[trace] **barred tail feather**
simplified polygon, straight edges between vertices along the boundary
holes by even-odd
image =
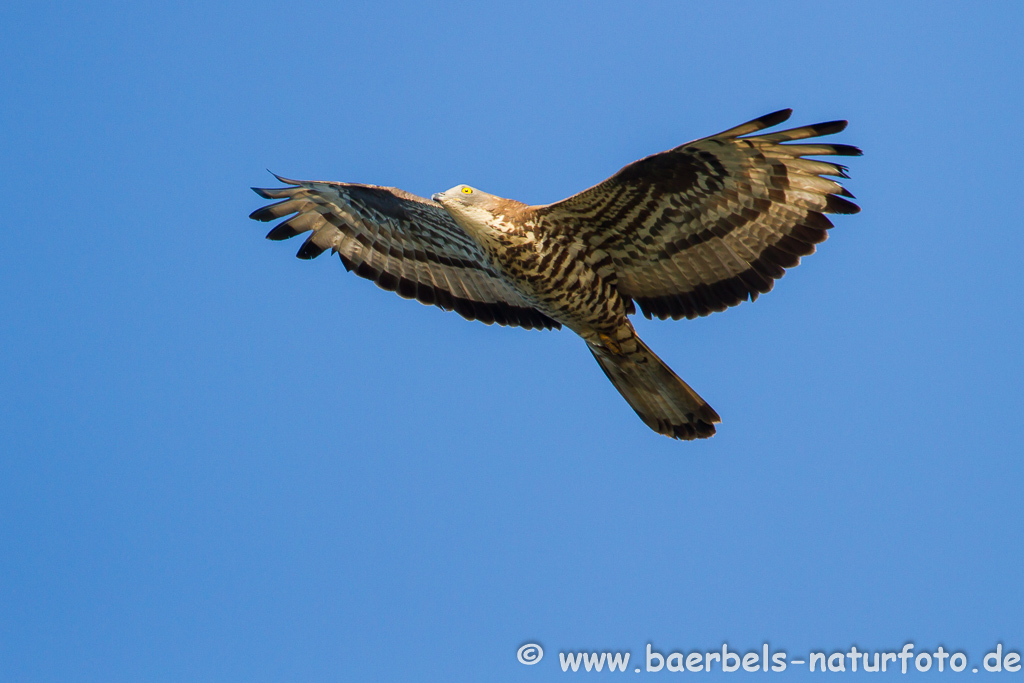
[[[617,353],[609,348],[588,343],[588,346],[607,377],[644,422],[654,431],[673,438],[687,440],[712,437],[715,433],[714,423],[721,421],[717,413],[692,389],[682,380],[648,347],[634,335],[637,351],[633,353]]]

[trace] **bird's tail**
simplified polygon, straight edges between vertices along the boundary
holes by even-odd
[[[650,428],[669,437],[686,440],[709,437],[715,434],[714,424],[721,421],[717,413],[692,389],[671,370],[633,331],[631,338],[616,344],[619,348],[588,343],[588,346],[606,375],[629,404]]]

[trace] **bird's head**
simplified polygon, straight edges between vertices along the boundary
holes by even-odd
[[[497,198],[493,195],[464,184],[460,184],[444,192],[432,195],[432,199],[446,208],[471,207],[492,208]]]
[[[472,234],[486,233],[491,230],[500,229],[496,218],[507,213],[510,206],[520,204],[485,192],[464,184],[460,184],[444,192],[432,195],[432,199],[443,206],[458,223]]]

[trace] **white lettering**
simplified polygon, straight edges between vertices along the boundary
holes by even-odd
[[[583,653],[573,654],[575,653],[561,653],[560,651],[559,656],[562,670],[566,671],[571,667],[572,671],[578,671],[581,662],[583,657]]]
[[[859,653],[856,646],[852,646],[850,651],[847,655],[848,659],[849,657],[851,661],[852,672],[857,672],[857,664],[859,656]]]
[[[646,670],[649,672],[656,672],[661,670],[664,665],[664,657],[660,653],[653,651],[650,643],[648,643],[646,647]],[[652,664],[654,658],[657,658],[657,665]]]
[[[733,672],[738,670],[740,666],[740,657],[734,652],[729,652],[727,644],[723,643],[722,652],[722,670],[725,672]],[[735,664],[730,664],[730,658],[735,661]]]
[[[913,656],[912,651],[914,647],[914,643],[907,643],[898,655],[901,660],[902,669],[902,673],[907,673],[907,660]]]
[[[605,661],[606,653],[593,653],[591,654],[583,653],[583,657],[585,669],[589,672],[593,668],[600,672],[603,668]]]
[[[1002,649],[1001,644],[998,644],[995,652],[987,653],[984,658],[983,663],[986,671],[993,672],[998,672],[1002,670]],[[995,659],[995,665],[990,666],[989,661],[991,659]]]
[[[631,654],[627,652],[623,654],[621,653],[608,653],[608,663],[609,671],[614,672],[618,666],[621,672],[625,672]]]

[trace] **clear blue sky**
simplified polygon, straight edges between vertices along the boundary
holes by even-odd
[[[0,11],[0,145],[6,192],[0,277],[0,679],[15,681],[561,681],[558,651],[629,650],[637,663],[649,642],[662,653],[711,649],[808,651],[928,649],[963,649],[974,668],[995,644],[1024,648],[1024,468],[1020,182],[1024,10],[1019,3],[523,3],[512,9],[473,4],[99,3],[6,4]],[[641,336],[723,415],[718,436],[704,443],[677,443],[648,431],[614,390],[573,334],[488,327],[381,291],[326,255],[310,263],[293,258],[299,242],[271,243],[246,215],[262,203],[247,187],[273,183],[265,168],[289,176],[394,185],[425,196],[462,182],[534,204],[555,201],[601,180],[630,161],[784,107],[794,107],[794,125],[846,117],[852,124],[835,141],[862,146],[848,183],[864,212],[836,218],[830,240],[761,299],[697,321],[636,322]],[[542,643],[547,656],[530,668],[515,659],[526,642]],[[803,679],[794,667],[775,678]]]

